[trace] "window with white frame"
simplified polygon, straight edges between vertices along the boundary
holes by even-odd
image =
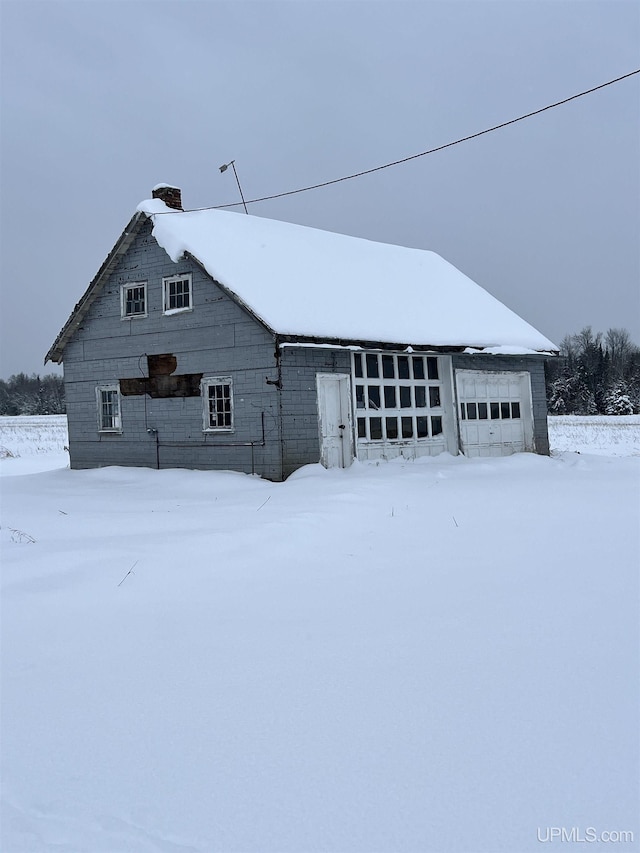
[[[354,353],[352,365],[355,396],[355,414],[358,440],[365,442],[412,442],[440,437],[443,433],[443,394],[439,361],[437,356],[410,355],[383,353]]]
[[[233,430],[233,404],[232,381],[230,377],[211,377],[203,380],[204,415],[204,431],[225,431],[229,432]]]
[[[192,290],[192,278],[190,273],[181,275],[163,278],[163,288],[164,292],[163,301],[163,313],[167,314],[176,313],[193,309]]]
[[[97,386],[96,392],[98,417],[98,428],[100,432],[120,433],[122,429],[121,409],[120,402],[120,396],[118,383],[110,383]]]
[[[136,317],[147,317],[147,282],[132,282],[121,286],[121,317],[124,319]]]

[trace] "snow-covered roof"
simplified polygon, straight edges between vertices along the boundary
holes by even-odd
[[[153,236],[175,262],[188,252],[200,262],[210,275],[235,295],[270,328],[281,335],[441,347],[499,348],[500,353],[557,352],[554,344],[472,280],[434,252],[381,243],[274,220],[220,210],[174,211],[158,198],[141,202],[137,209],[153,219]]]
[[[268,327],[288,341],[331,343],[335,345],[390,344],[421,347],[453,348],[461,351],[518,355],[542,353],[557,354],[558,347],[443,258],[433,252],[385,244],[283,222],[218,210],[179,211],[156,198],[142,202],[74,309],[44,359],[60,363],[66,347],[111,273],[130,247],[144,221],[151,217],[154,237],[176,263],[186,252],[195,258],[209,274]]]

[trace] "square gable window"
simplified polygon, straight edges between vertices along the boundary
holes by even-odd
[[[192,310],[193,306],[192,295],[192,278],[190,273],[182,275],[163,278],[163,288],[164,292],[163,303],[163,314],[172,314]]]
[[[121,315],[122,319],[147,316],[147,282],[133,282],[121,286]]]

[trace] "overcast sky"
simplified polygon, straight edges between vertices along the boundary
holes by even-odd
[[[234,158],[247,199],[336,178],[440,145],[541,107],[639,67],[640,5],[637,0],[435,1],[208,2],[119,2],[2,0],[1,38],[2,374],[45,372],[42,358],[139,203],[159,181],[181,186],[185,208],[237,202],[238,192],[231,170],[221,175],[217,166]],[[585,326],[627,328],[640,345],[640,79],[640,75],[500,131],[411,162],[335,186],[249,207],[253,214],[438,252],[556,342]],[[412,311],[397,298],[396,282],[389,282],[389,310]]]

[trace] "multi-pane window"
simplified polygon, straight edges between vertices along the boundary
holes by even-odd
[[[216,377],[203,380],[204,414],[204,431],[231,431],[233,427],[233,402],[231,377]]]
[[[147,287],[146,282],[136,282],[121,286],[121,314],[122,318],[137,317],[147,316]]]
[[[120,398],[118,383],[99,385],[96,390],[98,417],[98,427],[100,432],[121,432],[122,428]]]
[[[460,404],[460,412],[462,420],[495,420],[520,419],[521,415],[520,405],[520,401],[496,401],[492,402],[464,402]]]
[[[170,313],[189,310],[193,307],[192,298],[192,285],[191,274],[163,278],[164,298],[163,313]]]
[[[369,353],[353,353],[353,359],[357,436],[362,441],[404,442],[437,437],[443,433],[442,386],[439,362],[437,356],[408,355]]]

